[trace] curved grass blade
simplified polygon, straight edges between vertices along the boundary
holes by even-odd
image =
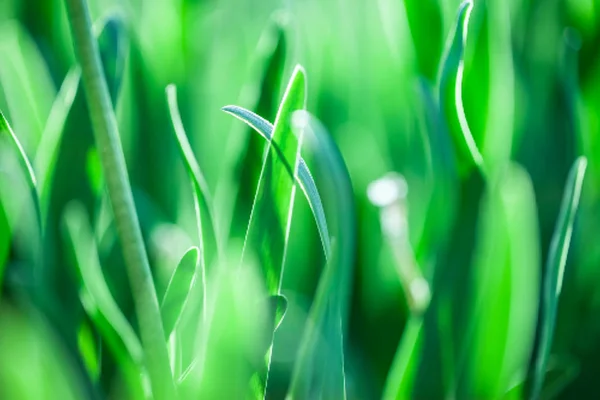
[[[192,247],[184,254],[175,270],[174,270],[161,303],[161,312],[165,334],[167,340],[171,334],[175,329],[190,295],[191,291],[196,279],[196,270],[199,260],[199,251],[197,247]]]
[[[198,290],[202,289],[202,294],[194,295],[190,301],[190,305],[195,306],[201,297],[203,319],[206,315],[206,265],[211,262],[214,257],[207,255],[206,250],[208,248],[216,251],[217,260],[221,258],[220,254],[219,237],[215,220],[212,197],[205,179],[198,164],[186,135],[178,108],[176,87],[173,84],[166,87],[166,91],[170,114],[174,129],[181,157],[184,164],[189,175],[193,191],[198,239],[200,277],[201,281]],[[213,238],[212,246],[205,247],[205,240]]]
[[[551,349],[557,309],[573,228],[581,194],[588,160],[584,157],[578,157],[571,169],[567,181],[564,193],[560,212],[550,246],[543,285],[542,300],[542,307],[540,311],[537,346],[534,352],[532,369],[533,379],[530,398],[538,399],[544,384],[544,378]]]
[[[412,385],[415,379],[414,375],[418,369],[418,365],[424,335],[423,326],[424,321],[422,315],[413,315],[408,320],[399,346],[385,384],[382,399],[387,400],[411,398]]]
[[[91,228],[83,206],[78,203],[71,203],[67,206],[63,219],[63,235],[73,254],[80,283],[80,298],[84,308],[110,349],[118,364],[135,398],[140,398],[144,391],[140,378],[144,372],[142,347],[139,339],[112,296],[104,278]]]
[[[243,135],[234,134],[230,135],[227,154],[232,156],[230,163],[233,174],[229,179],[222,179],[216,194],[217,204],[223,204],[223,212],[227,214],[224,218],[224,227],[230,232],[222,232],[226,238],[243,238],[246,232],[248,220],[251,212],[253,197],[257,188],[265,152],[266,144],[246,126]],[[259,60],[256,64],[257,71],[253,73],[254,79],[244,89],[240,100],[242,104],[249,104],[258,115],[262,115],[268,120],[272,121],[276,116],[286,57],[287,43],[285,33],[285,19],[280,14],[276,14],[271,23],[260,38],[257,51]]]
[[[298,164],[297,175],[294,179],[302,190],[306,198],[313,213],[324,251],[325,257],[328,258],[331,254],[331,243],[323,205],[314,180],[304,160],[301,157]],[[273,125],[265,119],[254,113],[241,107],[231,105],[222,108],[222,110],[234,116],[252,128],[264,138],[268,142],[272,140],[273,130]],[[277,143],[271,143],[281,157],[281,152]]]
[[[544,381],[539,398],[547,400],[557,398],[565,388],[575,380],[580,372],[581,366],[577,359],[569,357],[561,357],[554,359],[550,359],[547,364],[544,376]],[[535,377],[531,375],[517,383],[506,392],[502,398],[506,400],[515,399],[515,400],[525,398],[524,394],[527,393],[527,388],[532,386],[530,380]]]
[[[305,93],[306,89],[305,73],[302,67],[297,66],[292,74],[280,106],[274,126],[272,138],[268,147],[269,151],[264,161],[245,239],[244,249],[249,248],[255,249],[259,259],[268,293],[273,294],[279,294],[281,287],[282,271],[290,226],[295,192],[295,182],[293,178],[296,174],[301,144],[301,138],[296,138],[291,129],[291,116],[293,112],[304,108],[306,99]],[[277,143],[277,147],[271,145]]]
[[[296,132],[304,131],[312,144],[324,171],[329,171],[324,176],[325,181],[323,186],[327,192],[328,197],[335,200],[331,207],[336,229],[334,250],[320,279],[315,299],[309,313],[308,324],[302,338],[297,361],[294,367],[288,398],[297,399],[320,397],[342,399],[346,399],[346,380],[344,354],[344,335],[347,323],[346,319],[348,298],[351,283],[355,237],[355,222],[352,185],[347,168],[339,150],[321,123],[307,112],[299,111],[294,114],[293,123]]]
[[[59,151],[66,122],[77,93],[80,88],[81,71],[79,66],[75,66],[68,73],[64,80],[54,101],[39,142],[34,161],[34,169],[38,178],[41,203],[42,215],[46,218],[48,210],[54,170]],[[122,20],[118,14],[109,14],[97,22],[94,27],[95,35],[98,40],[100,52],[114,107],[121,86],[123,73],[125,66],[125,56],[124,52],[125,32]]]
[[[19,133],[21,142],[27,155],[31,156],[38,147],[41,134],[56,93],[55,87],[46,62],[34,40],[19,22],[13,21],[0,24],[0,54],[2,54],[3,61],[0,67],[0,86],[5,97],[7,105],[7,113],[11,118],[12,124]]]
[[[296,189],[294,177],[298,167],[302,138],[295,135],[292,130],[291,119],[293,111],[304,109],[306,102],[306,81],[304,69],[297,64],[292,74],[281,102],[274,125],[272,139],[268,142],[267,151],[263,164],[242,252],[242,264],[247,251],[254,251],[257,255],[267,292],[271,295],[280,294],[284,267]],[[267,355],[265,368],[252,378],[251,386],[255,395],[266,397],[267,386],[272,350],[272,345]],[[270,334],[272,343],[274,331]],[[273,142],[279,145],[273,147]]]
[[[94,32],[97,39],[102,63],[108,86],[111,99],[113,104],[113,108],[116,106],[123,79],[125,67],[125,63],[128,51],[128,43],[124,18],[120,13],[113,12],[104,16],[94,24]]]
[[[472,0],[466,0],[460,5],[454,31],[449,38],[438,80],[439,88],[439,98],[442,110],[448,123],[457,156],[459,170],[462,175],[468,173],[472,167],[476,167],[483,171],[484,161],[471,133],[465,114],[462,101],[462,83],[464,68],[463,55],[467,37],[469,19],[473,6]]]
[[[274,322],[273,331],[277,330],[281,324],[285,315],[287,311],[288,305],[288,299],[283,295],[279,294],[277,295],[273,295],[269,297],[268,302],[269,304],[268,309],[273,318],[271,318]]]
[[[1,111],[0,112],[0,205],[3,218],[0,218],[2,236],[0,236],[0,251],[5,254],[0,258],[0,281],[2,277],[5,264],[4,259],[13,240],[18,241],[19,252],[30,264],[32,276],[24,279],[26,283],[36,286],[39,282],[43,259],[43,254],[41,228],[41,214],[36,180],[33,170],[21,144]]]
[[[458,349],[457,376],[457,398],[499,398],[506,392],[515,376],[527,369],[535,337],[535,327],[539,304],[540,258],[537,212],[533,186],[527,173],[522,167],[512,164],[490,176],[490,184],[482,201],[477,230],[478,243],[475,249],[470,278],[473,289],[462,346]]]
[[[79,85],[81,74],[79,67],[75,67],[69,71],[65,78],[54,102],[40,140],[40,143],[35,156],[34,163],[35,170],[39,179],[39,188],[41,203],[42,215],[47,216],[50,199],[50,194],[55,165],[59,150],[65,123],[74,101]]]
[[[431,195],[421,237],[415,240],[415,254],[419,263],[423,260],[425,255],[438,251],[447,242],[456,212],[458,198],[457,194],[459,181],[458,177],[457,162],[453,151],[451,139],[446,125],[434,96],[433,89],[425,79],[419,79],[417,87],[417,94],[423,100],[425,115],[425,120],[429,122],[427,126],[427,137],[429,166],[433,179]],[[429,277],[433,271],[423,271]]]

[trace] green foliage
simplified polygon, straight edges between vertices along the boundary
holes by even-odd
[[[595,397],[600,349],[600,229],[600,110],[599,5],[597,1],[408,0],[202,1],[76,0],[3,0],[0,9],[0,398],[257,398],[321,399],[492,398],[531,399]]]

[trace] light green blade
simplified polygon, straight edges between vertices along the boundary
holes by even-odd
[[[236,124],[229,138],[225,156],[230,158],[227,166],[233,172],[219,180],[216,194],[217,204],[221,205],[221,213],[224,213],[224,227],[230,232],[222,232],[228,239],[244,237],[247,229],[247,224],[251,211],[254,195],[257,188],[267,143],[252,132],[252,128]],[[276,116],[286,58],[287,46],[285,31],[285,22],[280,14],[276,14],[271,23],[260,38],[257,51],[258,58],[252,80],[243,88],[240,103],[249,106],[259,115],[270,121],[274,120]]]
[[[538,399],[543,388],[545,373],[552,346],[553,333],[555,328],[556,315],[562,284],[575,218],[578,208],[582,190],[584,178],[587,166],[587,161],[586,157],[579,157],[571,168],[566,184],[559,216],[550,247],[543,286],[541,312],[538,343],[534,353],[533,372],[533,379],[531,395],[531,399]]]
[[[76,65],[69,71],[62,84],[52,105],[35,154],[34,169],[38,180],[42,215],[46,220],[48,212],[50,197],[56,162],[60,149],[65,126],[78,90],[81,77],[81,69]],[[123,72],[125,65],[123,50],[125,38],[125,30],[118,15],[109,14],[95,23],[95,31],[99,46],[104,68],[111,91],[111,95],[114,105],[121,86]]]
[[[26,154],[31,157],[37,148],[56,93],[50,72],[44,59],[34,40],[19,22],[11,21],[0,24],[0,54],[2,54],[3,61],[0,67],[0,96],[4,96],[7,106],[7,115],[11,118],[12,124],[19,133],[21,142]]]
[[[85,210],[80,203],[70,203],[66,208],[63,220],[63,235],[74,257],[76,269],[80,284],[80,297],[82,305],[107,344],[112,354],[115,358],[128,385],[131,395],[135,398],[142,398],[144,393],[141,378],[144,373],[142,348],[139,339],[112,296],[104,278],[99,260],[96,246]]]
[[[199,251],[197,247],[191,247],[183,256],[173,273],[161,302],[161,312],[165,334],[167,340],[179,322],[183,310],[190,296],[191,291],[196,279],[196,271],[199,260]]]
[[[247,250],[256,253],[268,295],[280,294],[286,253],[296,188],[294,177],[298,167],[302,137],[296,137],[291,128],[291,116],[294,111],[304,109],[306,100],[306,84],[305,73],[302,67],[296,66],[288,84],[278,111],[274,126],[272,139],[269,143],[261,172],[242,253],[242,263]],[[258,396],[266,396],[268,377],[272,347],[267,356],[265,369],[260,370],[253,378],[251,384],[253,393]],[[271,144],[277,143],[278,147]]]
[[[481,203],[472,267],[469,276],[472,289],[465,338],[458,354],[456,397],[461,398],[499,398],[507,391],[516,377],[527,369],[534,341],[539,301],[540,266],[541,262],[536,204],[532,184],[526,170],[513,164],[492,175],[487,189]]]
[[[2,279],[6,260],[11,243],[15,244],[18,257],[26,260],[31,276],[21,278],[26,285],[36,286],[39,282],[43,259],[43,252],[41,238],[41,215],[36,180],[33,170],[20,142],[12,130],[8,122],[0,110],[0,244],[0,282]]]
[[[293,372],[288,398],[299,399],[314,397],[346,399],[346,379],[344,355],[344,339],[347,323],[347,305],[352,275],[353,259],[355,240],[355,222],[352,186],[347,168],[337,147],[320,122],[306,112],[299,111],[294,114],[294,126],[297,132],[305,131],[308,138],[313,146],[323,171],[326,171],[323,188],[332,202],[331,210],[335,210],[332,214],[335,225],[336,244],[319,282],[316,296],[309,313],[307,327],[302,337],[297,360]]]
[[[323,205],[315,182],[305,161],[300,157],[297,174],[294,178],[304,194],[313,213],[322,244],[325,256],[329,257],[331,253],[331,245],[329,233]],[[263,118],[250,111],[237,106],[227,106],[222,109],[237,118],[251,127],[267,141],[272,141],[273,125]],[[272,142],[272,146],[278,148],[278,144]]]
[[[472,0],[466,0],[460,5],[453,35],[449,37],[438,80],[440,105],[449,127],[455,150],[461,175],[468,173],[473,166],[483,170],[484,161],[471,133],[465,114],[462,101],[462,84],[464,65],[463,55],[467,36],[469,19],[473,6]]]
[[[206,300],[207,296],[206,281],[206,265],[213,262],[215,258],[219,258],[220,246],[213,205],[212,196],[186,135],[177,104],[177,94],[175,85],[169,85],[166,89],[168,104],[181,158],[188,173],[193,191],[196,216],[196,224],[198,239],[199,261],[199,276],[201,280],[200,285],[196,285],[188,306],[195,310],[201,305],[203,318],[206,316]],[[205,240],[210,240],[207,246]]]

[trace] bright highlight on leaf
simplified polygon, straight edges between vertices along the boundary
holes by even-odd
[[[187,302],[196,278],[196,270],[199,260],[199,251],[197,247],[192,247],[186,252],[173,272],[165,293],[161,302],[161,313],[166,337],[168,338],[176,327],[182,312]]]
[[[542,292],[542,306],[540,322],[538,329],[538,346],[534,349],[533,376],[533,382],[531,390],[531,399],[538,399],[543,388],[547,365],[551,350],[559,298],[570,244],[576,215],[579,205],[588,160],[584,157],[580,157],[574,163],[569,174],[565,188],[560,212],[552,240],[546,266]]]

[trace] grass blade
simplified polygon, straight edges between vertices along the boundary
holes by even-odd
[[[256,250],[263,271],[263,275],[268,293],[273,294],[279,294],[281,286],[282,267],[284,262],[295,191],[295,183],[293,178],[296,174],[300,151],[301,139],[296,138],[291,129],[291,116],[293,112],[305,107],[305,95],[306,87],[304,70],[298,66],[293,73],[281,103],[274,126],[272,139],[269,143],[269,152],[264,162],[254,202],[243,249],[251,248]],[[278,143],[278,147],[271,146],[271,143]]]
[[[331,243],[323,205],[315,182],[305,161],[301,157],[298,164],[297,174],[294,178],[306,197],[315,219],[324,251],[325,256],[329,257],[331,253]],[[222,109],[237,118],[252,128],[266,140],[271,142],[273,134],[273,125],[262,117],[250,111],[237,106],[227,106]],[[281,154],[278,144],[272,142],[272,145],[279,154]]]
[[[112,354],[116,359],[135,398],[140,398],[143,392],[140,377],[144,371],[142,346],[135,332],[119,308],[106,283],[99,260],[98,252],[86,212],[80,203],[70,203],[66,208],[63,220],[63,234],[73,254],[80,285],[80,298],[84,308],[109,347]]]
[[[294,135],[291,125],[291,116],[294,111],[304,109],[306,100],[306,86],[305,73],[302,67],[296,66],[288,84],[279,108],[273,129],[273,133],[262,168],[242,252],[242,264],[247,251],[256,252],[268,294],[273,295],[280,294],[282,278],[296,187],[294,177],[296,173],[300,157],[301,139]],[[254,395],[264,397],[266,393],[272,346],[267,357],[266,368],[253,377],[252,388]]]
[[[543,388],[545,373],[551,349],[557,309],[573,228],[581,194],[588,160],[584,157],[580,157],[575,162],[571,169],[567,180],[557,224],[551,242],[544,279],[538,331],[538,339],[537,346],[534,351],[533,370],[533,380],[530,399],[538,399]]]
[[[193,192],[196,218],[196,226],[198,238],[199,262],[199,276],[201,281],[188,303],[192,309],[196,309],[200,301],[201,303],[202,321],[206,318],[207,291],[206,282],[206,265],[213,262],[215,258],[213,254],[208,255],[206,249],[216,250],[216,258],[220,260],[220,246],[211,193],[187,138],[177,103],[177,94],[175,85],[168,85],[166,91],[170,114],[181,157],[189,176]],[[211,246],[205,246],[205,240],[212,240]],[[198,294],[198,290],[203,291]]]
[[[12,241],[17,241],[18,255],[24,257],[30,265],[32,275],[23,281],[36,286],[39,282],[43,259],[41,238],[41,214],[36,180],[33,170],[20,142],[12,130],[3,113],[0,110],[0,204],[2,217],[0,219],[0,270],[0,282],[2,279],[5,262]]]
[[[112,106],[106,80],[103,74],[98,45],[93,35],[90,18],[90,14],[86,0],[66,0],[66,5],[68,20],[72,35],[75,52],[82,67],[82,80],[85,92],[95,140],[100,156],[109,197],[114,213],[116,226],[122,249],[130,285],[132,289],[135,309],[138,320],[144,353],[144,361],[148,369],[153,395],[157,400],[174,398],[176,394],[175,387],[169,364],[169,357],[165,340],[158,301],[147,254],[136,210],[122,147],[115,113]]]
[[[290,389],[288,397],[294,399],[312,398],[316,397],[345,399],[346,395],[346,380],[344,354],[344,339],[346,324],[347,302],[351,283],[355,238],[355,222],[352,186],[347,168],[337,147],[320,122],[306,112],[299,111],[294,114],[294,127],[296,132],[305,131],[316,152],[317,158],[320,162],[323,170],[329,172],[324,176],[325,181],[323,186],[332,202],[333,218],[336,228],[335,232],[336,244],[319,283],[316,296],[309,314],[307,327],[302,338],[297,362],[294,367]]]
[[[470,130],[465,114],[462,101],[462,83],[464,68],[463,56],[468,30],[469,19],[473,6],[472,0],[466,0],[460,5],[454,31],[448,40],[438,81],[439,87],[439,98],[442,109],[448,123],[457,156],[459,170],[462,175],[468,172],[474,166],[480,169],[484,167],[483,159]]]
[[[499,170],[490,177],[489,186],[481,203],[477,232],[477,241],[470,276],[470,283],[473,292],[468,313],[465,339],[458,353],[457,374],[457,398],[497,398],[503,395],[517,376],[527,369],[535,337],[535,325],[539,302],[540,258],[537,212],[533,186],[527,172],[522,168],[513,164]]]
[[[265,152],[266,143],[253,133],[251,128],[243,126],[245,132],[239,136],[237,131],[230,135],[227,154],[232,156],[230,163],[233,174],[229,179],[223,179],[217,189],[216,197],[218,200],[216,204],[225,204],[222,211],[228,214],[224,218],[224,226],[231,232],[222,232],[227,238],[243,238],[246,232],[248,220],[251,212],[253,197],[257,188]],[[272,22],[260,38],[257,51],[259,55],[256,65],[258,71],[253,74],[256,78],[246,86],[242,92],[241,104],[249,104],[256,113],[272,121],[276,116],[286,57],[287,43],[285,33],[285,22],[282,15],[276,13]]]
[[[176,327],[189,296],[196,279],[196,270],[199,260],[199,251],[197,247],[192,247],[184,254],[175,270],[174,270],[161,303],[161,312],[166,339],[168,338]]]
[[[38,146],[41,135],[56,92],[51,76],[44,58],[34,40],[24,28],[17,22],[7,22],[0,25],[0,52],[3,56],[4,61],[0,67],[0,86],[7,102],[7,113],[11,118],[12,124],[19,133],[21,142],[27,156],[33,155]]]
[[[48,213],[54,168],[60,147],[64,126],[79,87],[81,73],[79,67],[74,67],[68,73],[63,82],[51,109],[48,119],[41,137],[34,161],[35,170],[39,180],[39,188],[42,211],[42,215],[47,216]]]

